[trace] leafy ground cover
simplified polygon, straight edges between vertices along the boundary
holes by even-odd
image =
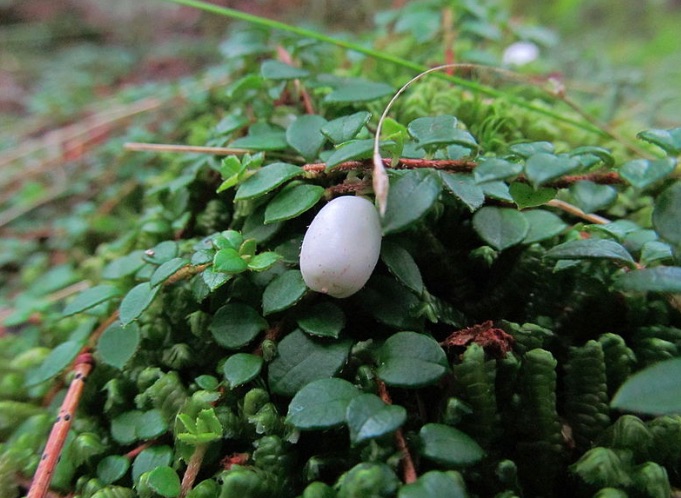
[[[638,86],[609,100],[560,76],[553,33],[515,18],[500,2],[399,2],[377,13],[373,29],[351,35],[291,26],[194,1],[184,0],[185,12],[209,11],[212,19],[241,18],[213,48],[197,47],[208,68],[183,66],[184,79],[120,87],[99,107],[82,108],[81,97],[101,85],[89,72],[107,60],[105,76],[121,77],[141,60],[118,50],[84,58],[88,83],[56,103],[64,115],[51,116],[50,105],[33,108],[62,125],[56,154],[44,141],[21,150],[20,132],[6,138],[7,175],[2,180],[0,328],[0,495],[106,497],[306,497],[621,496],[668,497],[681,489],[680,318],[681,184],[678,179],[681,130],[664,115],[629,111],[641,96]],[[381,256],[367,284],[346,298],[310,291],[298,255],[308,226],[327,202],[348,194],[387,204],[380,220]],[[375,137],[388,100],[418,72],[443,63],[460,63],[422,77],[398,97]],[[520,67],[508,58],[508,46],[530,41],[541,56]],[[381,169],[387,169],[387,189],[375,190]],[[40,94],[44,102],[57,97],[48,85]],[[382,158],[371,161],[376,138]]]

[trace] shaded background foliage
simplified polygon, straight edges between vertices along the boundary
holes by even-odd
[[[552,496],[564,489],[579,496],[666,496],[678,483],[680,417],[620,417],[608,407],[611,397],[634,370],[680,354],[678,304],[664,294],[629,294],[613,291],[623,267],[671,261],[670,245],[679,234],[673,227],[657,236],[650,227],[654,199],[669,182],[674,163],[661,161],[641,176],[637,167],[619,168],[626,186],[551,186],[565,175],[546,175],[546,161],[566,172],[631,159],[631,151],[610,140],[612,151],[576,149],[585,136],[499,102],[477,99],[438,80],[424,81],[396,105],[392,134],[413,155],[420,142],[451,159],[476,154],[478,147],[496,159],[463,178],[431,170],[392,173],[392,192],[402,202],[389,206],[386,245],[375,277],[360,295],[340,303],[308,294],[296,267],[299,238],[315,212],[321,189],[332,196],[344,174],[303,178],[299,167],[270,164],[298,152],[308,159],[355,159],[367,151],[366,111],[381,111],[368,90],[380,98],[393,90],[385,84],[337,80],[319,73],[338,70],[356,78],[371,70],[387,81],[405,77],[393,69],[279,36],[276,42],[298,52],[304,71],[295,75],[309,85],[330,123],[353,111],[359,126],[325,129],[317,148],[300,139],[323,123],[292,121],[302,110],[284,99],[273,105],[293,68],[244,57],[244,66],[226,62],[250,51],[273,51],[261,31],[232,27],[247,39],[223,41],[225,21],[190,9],[122,3],[77,2],[58,4],[4,2],[3,37],[12,50],[2,54],[11,63],[2,83],[17,96],[3,105],[3,154],[12,159],[3,182],[0,309],[5,337],[0,434],[7,450],[0,459],[0,488],[12,494],[33,471],[52,418],[35,401],[57,408],[70,377],[64,371],[106,315],[116,319],[99,328],[95,368],[53,486],[85,496],[132,496],[131,485],[143,496],[178,496],[179,476],[198,453],[205,463],[192,496],[227,496],[241,485],[253,496],[283,496],[304,491],[308,496],[361,496],[368,481],[379,496],[393,496],[401,486],[395,472],[401,456],[390,436],[403,426],[419,465],[420,480],[399,490],[399,496],[427,496],[439,488],[463,497],[463,487],[480,496]],[[678,125],[678,95],[664,93],[676,84],[677,41],[663,27],[679,16],[675,3],[650,2],[622,10],[621,3],[560,1],[540,8],[513,2],[512,34],[540,40],[544,55],[530,71],[561,71],[583,107],[625,133]],[[233,6],[293,21],[351,27],[371,24],[377,1],[348,12],[341,2],[250,2]],[[192,145],[238,145],[269,149],[264,169],[261,156],[228,159],[122,152],[122,141],[154,141]],[[401,34],[383,41],[389,49],[437,64],[441,45],[422,29],[417,2],[399,2],[413,15]],[[559,190],[588,211],[634,220],[639,224],[580,225],[540,208],[533,214],[507,208],[511,201],[523,207],[543,204]],[[502,40],[493,23],[471,26],[461,42],[460,60],[498,60]],[[534,19],[559,27],[574,44],[555,43],[554,34],[531,24]],[[432,130],[457,121],[470,128],[434,138]],[[521,170],[546,198],[517,182],[505,190]],[[667,145],[670,158],[678,154],[678,139],[649,135]],[[507,20],[502,2],[485,13],[501,23]],[[307,187],[312,196],[287,198],[286,192]],[[340,409],[324,411],[316,403],[325,396]],[[111,118],[120,110],[124,116],[92,127],[89,119]],[[556,147],[539,142],[508,145],[526,139],[549,139]],[[394,404],[386,404],[381,382],[388,385]],[[527,88],[518,95],[543,102]],[[357,137],[346,149],[331,147]],[[391,24],[379,19],[379,35]]]

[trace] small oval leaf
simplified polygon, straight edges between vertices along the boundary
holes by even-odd
[[[297,321],[299,327],[308,334],[316,336],[337,338],[345,325],[345,316],[341,308],[330,302],[322,302],[304,311]]]
[[[69,316],[84,311],[104,302],[119,296],[121,292],[117,287],[110,285],[99,285],[94,287],[87,289],[76,296],[65,308],[62,314],[64,316]]]
[[[385,215],[382,220],[384,234],[395,233],[406,229],[426,215],[433,206],[438,198],[441,190],[441,183],[437,174],[426,170],[413,170],[397,175],[391,175],[391,183]]]
[[[385,341],[378,353],[379,366],[376,374],[389,385],[393,386],[414,388],[432,384],[445,374],[448,368],[446,353],[434,339],[426,335],[413,332],[398,332]]]
[[[130,359],[136,352],[140,342],[140,336],[139,327],[134,323],[129,324],[127,327],[123,327],[119,322],[115,322],[103,332],[97,343],[97,353],[103,362],[116,368],[122,370]]]
[[[466,466],[477,462],[483,458],[485,454],[484,450],[480,447],[476,441],[466,434],[453,427],[442,424],[430,423],[423,426],[419,432],[419,436],[421,444],[421,455],[428,459],[440,464],[450,466]]]
[[[244,353],[238,353],[229,357],[223,365],[222,371],[225,378],[232,388],[237,387],[251,381],[259,375],[263,365],[263,359],[261,356]]]
[[[681,357],[657,363],[640,371],[628,378],[615,395],[610,406],[616,409],[656,415],[673,414],[681,414],[681,371]]]
[[[396,405],[389,405],[383,402],[377,395],[366,393],[354,397],[347,406],[346,418],[350,433],[350,439],[355,444],[371,439],[377,438],[395,431],[406,421],[406,411],[403,407]]]
[[[240,185],[235,196],[235,200],[243,200],[255,198],[265,194],[287,181],[303,174],[304,172],[302,168],[291,164],[279,162],[262,167]]]
[[[589,238],[591,239],[575,240],[566,242],[558,245],[552,248],[546,253],[545,257],[553,259],[562,259],[566,260],[577,259],[610,259],[625,263],[631,266],[634,266],[634,260],[627,250],[620,244],[612,240]]]
[[[621,275],[616,281],[616,287],[624,291],[653,292],[665,292],[679,294],[681,293],[681,267],[670,267],[658,266],[660,267],[648,268],[634,271]]]
[[[344,424],[347,407],[351,400],[360,394],[359,390],[352,384],[342,379],[334,378],[315,380],[306,385],[296,393],[289,405],[287,420],[298,429],[304,430],[325,429]]]
[[[119,310],[119,317],[120,321],[123,326],[127,325],[138,318],[151,304],[161,287],[160,286],[152,287],[149,282],[142,282],[129,291],[122,300]]]
[[[473,217],[473,227],[481,238],[497,250],[502,250],[522,242],[529,232],[529,223],[525,217],[518,211],[514,209],[486,206],[477,211]]]
[[[281,190],[269,203],[266,208],[264,220],[266,224],[287,220],[298,216],[315,206],[324,194],[324,188],[316,185],[302,184],[297,185],[288,185]]]
[[[322,134],[321,129],[328,121],[320,115],[301,115],[286,129],[286,139],[289,144],[308,161],[312,161],[318,156],[321,149],[326,141],[326,137]]]
[[[229,349],[238,349],[248,344],[262,331],[268,327],[268,323],[256,310],[249,306],[241,303],[229,303],[218,310],[214,316],[209,328],[216,342],[223,347]]]
[[[336,374],[345,363],[352,343],[348,341],[324,342],[318,342],[312,339],[300,330],[295,330],[282,339],[277,348],[278,355],[269,366],[268,373],[268,380],[271,390],[282,395],[292,396],[305,385],[318,379],[331,377]]]

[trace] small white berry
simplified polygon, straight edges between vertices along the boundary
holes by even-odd
[[[539,49],[537,45],[531,42],[524,41],[521,41],[510,44],[504,51],[502,59],[503,64],[507,66],[522,66],[534,61],[539,57]]]
[[[331,201],[321,209],[312,222],[305,235],[300,254],[300,267],[303,278],[309,288],[339,298],[347,297],[355,293],[363,287],[370,277],[378,261],[381,244],[381,227],[378,212],[372,203],[364,198],[352,196],[342,196]]]

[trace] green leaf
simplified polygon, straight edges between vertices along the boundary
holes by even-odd
[[[265,289],[263,296],[263,313],[266,315],[287,309],[297,303],[304,296],[307,291],[307,287],[299,270],[292,269],[284,272],[271,281]]]
[[[139,420],[143,413],[137,409],[120,414],[111,420],[111,436],[113,440],[122,445],[128,445],[138,440],[137,427]]]
[[[254,256],[257,248],[257,241],[252,238],[248,238],[243,241],[238,250],[240,255],[246,258],[250,258]]]
[[[96,472],[99,480],[106,485],[114,483],[124,477],[130,467],[130,463],[129,459],[119,455],[110,455],[105,457],[98,463]]]
[[[110,279],[114,280],[135,274],[145,263],[143,259],[144,251],[142,250],[137,250],[127,255],[112,261],[103,268],[101,277],[104,279]]]
[[[681,181],[678,181],[662,192],[656,200],[652,219],[654,228],[662,239],[677,247],[681,247]]]
[[[473,217],[473,226],[475,230],[482,239],[497,250],[502,250],[522,242],[529,232],[529,222],[521,213],[514,209],[493,207],[488,206],[482,208],[475,213]]]
[[[639,189],[643,189],[650,185],[667,177],[673,173],[676,165],[676,160],[669,158],[653,160],[638,159],[630,161],[622,165],[619,171],[620,176],[626,180],[633,186]]]
[[[239,251],[230,247],[226,247],[216,252],[213,261],[213,271],[227,273],[225,274],[232,275],[237,274],[247,270],[248,266],[247,262],[243,259]]]
[[[653,262],[668,260],[672,259],[673,256],[672,249],[668,244],[656,240],[652,240],[643,244],[641,251],[641,256],[640,260],[642,264],[647,265]]]
[[[520,209],[539,206],[546,204],[555,197],[557,192],[556,189],[543,187],[539,188],[534,188],[527,184],[520,182],[514,182],[509,187],[509,192],[514,201]]]
[[[263,167],[258,170],[241,184],[236,193],[235,200],[243,200],[255,198],[264,195],[287,181],[304,173],[303,169],[294,165],[286,163],[278,162]]]
[[[475,211],[484,203],[485,195],[482,188],[477,185],[471,175],[467,174],[456,174],[440,172],[440,176],[443,181],[446,188],[468,207],[471,212]]]
[[[342,379],[334,378],[320,379],[307,384],[295,394],[289,405],[287,421],[300,430],[326,429],[340,425],[344,423],[348,405],[352,399],[359,395],[360,391],[352,384]]]
[[[396,243],[388,241],[383,241],[381,248],[381,258],[384,263],[392,274],[396,276],[398,280],[411,290],[420,295],[423,293],[424,286],[420,270],[410,253],[405,249]]]
[[[280,191],[268,204],[265,211],[265,223],[267,224],[294,218],[314,207],[324,194],[324,188],[316,185],[304,184],[293,185],[289,184]]]
[[[455,144],[470,149],[477,149],[478,145],[474,137],[469,132],[456,128],[456,118],[452,116],[443,115],[441,116],[419,118],[411,122],[408,126],[408,132],[417,140],[418,148],[429,149]]]
[[[224,180],[215,192],[220,193],[233,187],[240,181],[242,174],[246,171],[247,167],[237,156],[232,155],[223,159],[219,168],[221,176]]]
[[[148,485],[151,490],[160,495],[167,498],[174,498],[180,495],[181,487],[180,480],[175,470],[168,466],[159,466],[148,472],[146,475]]]
[[[155,246],[150,250],[144,252],[143,259],[148,262],[155,265],[160,265],[178,256],[178,251],[179,251],[177,242],[173,241],[163,241]]]
[[[321,128],[321,132],[330,140],[335,144],[343,143],[354,139],[360,131],[369,121],[371,117],[370,113],[365,111],[361,111],[356,113],[338,118],[328,122]]]
[[[316,336],[325,337],[338,338],[345,325],[345,316],[340,307],[330,302],[322,302],[304,311],[297,321],[299,327],[308,334]]]
[[[264,271],[270,268],[278,261],[282,259],[282,256],[275,252],[264,252],[254,256],[248,263],[248,268],[253,271]]]
[[[483,191],[486,196],[498,199],[504,201],[513,202],[513,199],[509,191],[509,187],[506,182],[499,181],[487,182],[479,185]]]
[[[319,342],[312,339],[300,330],[295,330],[282,339],[277,348],[277,357],[270,363],[268,371],[268,379],[269,385],[273,392],[288,396],[292,396],[305,385],[317,379],[329,378],[336,374],[345,363],[352,344],[348,341]]]
[[[132,474],[133,482],[137,483],[141,475],[158,467],[168,466],[172,463],[173,457],[173,449],[166,445],[157,445],[145,449],[137,455],[132,466]]]
[[[407,414],[403,407],[396,405],[387,405],[377,395],[366,393],[353,397],[347,406],[346,419],[350,432],[350,439],[353,444],[357,444],[369,439],[377,438],[395,431],[405,423]]]
[[[229,147],[248,149],[255,151],[277,151],[286,149],[288,146],[284,130],[273,127],[258,129],[255,125],[251,127],[247,136],[234,140]]]
[[[317,158],[321,149],[326,141],[326,137],[321,132],[322,127],[327,123],[326,119],[318,115],[301,115],[286,129],[286,138],[288,143],[308,161],[311,161]]]
[[[448,364],[446,354],[437,342],[429,336],[413,332],[398,332],[387,339],[378,352],[378,358],[379,366],[376,374],[387,384],[393,386],[415,388],[433,384],[448,370]]]
[[[628,235],[641,229],[641,226],[631,220],[621,219],[613,222],[601,225],[594,225],[590,227],[591,230],[600,231],[605,233],[621,241],[625,239]]]
[[[162,412],[157,409],[152,409],[145,412],[141,412],[140,416],[135,420],[135,430],[138,438],[144,440],[151,440],[159,437],[168,431],[168,425]]]
[[[627,379],[615,395],[611,403],[612,408],[616,409],[648,414],[652,415],[681,414],[681,371],[681,358],[675,358],[657,363],[636,373]]]
[[[393,94],[394,90],[392,86],[382,83],[367,81],[356,80],[339,86],[324,98],[325,103],[349,103],[366,102],[370,101]]]
[[[424,425],[419,432],[419,437],[421,445],[420,452],[422,456],[439,464],[449,466],[464,466],[476,463],[484,457],[485,453],[475,440],[466,434],[453,427],[441,424],[431,423]]]
[[[542,153],[536,153],[528,158],[525,167],[525,175],[535,188],[549,181],[560,177],[575,170],[580,167],[579,161],[573,158],[566,156],[557,156],[552,154]]]
[[[115,322],[104,331],[97,343],[97,354],[103,362],[116,368],[122,370],[130,359],[136,352],[140,343],[140,333],[139,328],[134,322],[123,328],[119,322]]]
[[[87,289],[79,294],[71,301],[68,304],[63,311],[62,316],[69,316],[84,311],[104,302],[114,298],[120,296],[121,292],[116,286],[106,285],[100,285]]]
[[[238,353],[229,357],[222,366],[222,373],[232,389],[247,383],[254,379],[260,374],[263,364],[263,359],[261,356],[244,353]]]
[[[522,212],[529,224],[529,230],[523,241],[524,244],[530,244],[552,238],[562,232],[568,225],[558,216],[548,211],[539,209]]]
[[[177,439],[192,446],[198,446],[213,442],[220,439],[223,433],[223,427],[213,408],[207,408],[201,410],[194,418],[186,413],[182,413],[178,414],[177,419],[179,432],[176,435]]]
[[[82,348],[82,343],[78,341],[67,341],[58,345],[50,352],[37,369],[30,372],[26,381],[27,386],[33,386],[54,378],[72,363]]]
[[[295,67],[277,60],[265,60],[261,66],[261,74],[263,78],[274,80],[284,80],[301,79],[310,75],[309,71]]]
[[[681,128],[676,128],[672,129],[653,129],[640,132],[636,137],[654,144],[660,147],[668,153],[669,155],[676,156],[681,154]]]
[[[212,320],[209,329],[213,337],[218,344],[227,349],[238,349],[248,344],[262,331],[268,327],[267,321],[253,308],[247,305],[239,303],[230,303],[218,309]]]
[[[239,250],[239,249],[244,242],[244,236],[237,231],[233,230],[227,230],[211,238],[214,246],[218,249],[223,249],[230,248],[235,250]]]
[[[575,204],[587,213],[592,213],[609,207],[617,200],[617,193],[616,189],[608,185],[600,185],[590,181],[580,181],[570,186],[570,193],[574,199]]]
[[[366,159],[372,157],[374,143],[374,139],[366,139],[364,140],[354,140],[340,145],[327,159],[326,165],[327,169],[330,169],[337,165],[347,161]],[[394,146],[394,142],[390,141],[382,141],[380,144],[381,148]]]
[[[196,377],[194,380],[197,386],[203,390],[209,391],[213,391],[217,390],[220,386],[220,382],[215,376],[202,374]]]
[[[595,156],[602,162],[604,167],[608,168],[612,168],[615,164],[615,160],[613,156],[611,151],[605,148],[596,146],[582,146],[578,147],[570,152],[570,156]]]
[[[445,145],[456,143],[456,133],[460,131],[457,127],[457,118],[450,115],[441,115],[439,116],[418,118],[410,122],[407,127],[410,135],[417,141],[420,148]]]
[[[621,275],[616,281],[616,287],[622,290],[644,292],[648,291],[655,292],[681,293],[681,267],[671,266],[658,266],[660,267],[648,268],[634,271]]]
[[[512,162],[497,158],[489,158],[480,162],[473,172],[476,183],[482,183],[492,181],[504,180],[515,177],[521,173],[523,169],[522,164]]]
[[[539,141],[537,142],[530,142],[514,144],[509,148],[511,152],[521,157],[526,158],[539,153],[550,154],[554,153],[554,147],[552,143],[543,141]]]
[[[138,410],[132,410],[121,414],[112,419],[111,424],[111,434],[113,439],[120,444],[126,445],[141,439],[146,440],[154,439],[162,435],[168,431],[168,425],[162,413],[157,409],[153,409],[145,412]]]
[[[277,234],[283,225],[282,223],[276,223],[264,224],[265,206],[262,205],[247,217],[242,228],[244,236],[255,239],[258,244],[266,242],[276,234]]]
[[[119,318],[122,325],[125,326],[140,317],[143,312],[149,307],[161,287],[160,286],[152,287],[149,282],[142,282],[129,291],[122,300],[119,310]]]
[[[426,215],[438,199],[441,189],[441,185],[438,174],[425,170],[412,170],[399,175],[391,175],[391,182],[385,215],[382,220],[384,234],[399,232],[408,228]]]
[[[403,486],[399,489],[398,498],[469,498],[463,480],[458,473],[451,472],[429,471],[422,475],[414,482]]]
[[[163,282],[189,263],[185,258],[173,258],[159,266],[152,275],[150,281],[151,286],[156,286]]]
[[[612,240],[604,239],[588,238],[590,239],[575,240],[569,241],[558,245],[547,251],[545,257],[552,259],[561,259],[565,260],[580,259],[609,259],[621,262],[634,267],[634,260],[627,250],[620,244]]]
[[[369,313],[380,322],[397,329],[419,328],[423,320],[415,316],[410,312],[420,304],[420,298],[393,278],[382,275],[377,275],[371,278],[360,294],[360,305]]]
[[[216,272],[213,267],[208,267],[201,272],[201,279],[206,285],[210,290],[211,292],[222,286],[232,278],[232,275],[220,272]]]

